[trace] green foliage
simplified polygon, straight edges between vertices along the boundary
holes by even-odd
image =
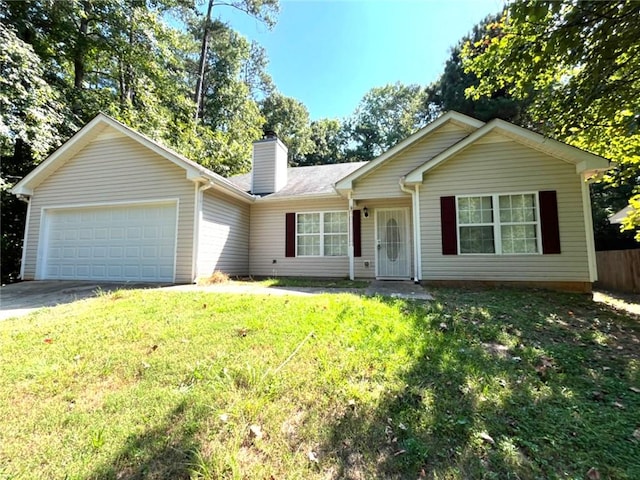
[[[345,161],[345,152],[348,139],[345,131],[339,120],[335,119],[321,119],[316,121],[312,121],[310,125],[311,132],[310,136],[313,143],[313,149],[300,161],[300,165],[314,165],[340,163]]]
[[[60,144],[62,139],[59,130],[68,116],[58,92],[44,80],[45,68],[31,46],[20,39],[12,28],[0,23],[0,87],[0,156],[10,156],[17,141],[28,144],[35,159],[40,159],[54,147]]]
[[[366,93],[353,115],[347,121],[345,127],[349,137],[349,147],[346,156],[352,161],[371,160],[407,137],[426,124],[422,109],[424,102],[424,89],[418,85],[405,85],[397,83],[374,88]]]
[[[617,162],[617,167],[602,179],[613,188],[630,184],[633,188],[633,203],[637,204],[640,199],[640,46],[640,3],[629,0],[620,0],[613,2],[589,2],[517,1],[512,4],[500,23],[489,27],[500,30],[498,35],[487,34],[483,39],[467,43],[463,50],[465,69],[479,77],[479,84],[468,88],[467,93],[475,99],[502,91],[529,102],[528,112],[535,127],[543,133]],[[635,230],[640,241],[640,225],[636,211],[624,226]]]

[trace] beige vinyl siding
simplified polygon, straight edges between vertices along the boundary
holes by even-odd
[[[424,280],[548,281],[568,281],[589,282],[587,247],[581,193],[581,181],[573,165],[511,141],[495,141],[503,138],[496,135],[481,144],[474,145],[426,174],[420,190],[421,235],[422,251],[422,275]],[[541,190],[555,190],[557,195],[561,245],[561,255],[441,255],[440,196],[531,192]]]
[[[411,276],[413,275],[414,267],[413,242],[413,235],[411,205],[411,197],[405,193],[406,198],[400,198],[381,200],[370,200],[358,202],[355,208],[361,210],[366,206],[369,211],[369,217],[365,218],[361,213],[361,252],[362,256],[354,258],[355,274],[355,278],[374,278],[376,270],[376,252],[375,213],[377,208],[396,208],[409,207],[409,214],[407,220],[410,225],[410,233],[409,237],[411,257],[410,255]],[[364,267],[367,260],[369,263],[369,267]]]
[[[35,188],[31,201],[31,211],[28,228],[28,238],[25,261],[25,279],[35,278],[42,211],[43,207],[63,206],[68,207],[95,204],[103,204],[178,199],[178,221],[176,271],[176,282],[192,282],[192,270],[193,230],[195,190],[194,183],[186,180],[186,171],[133,140],[123,136],[103,134],[78,152],[67,162]]]
[[[221,271],[231,275],[247,275],[249,271],[249,205],[235,201],[215,190],[206,190],[203,195],[202,214],[199,229],[198,276],[210,275],[215,271]]]
[[[469,132],[455,125],[448,124],[427,135],[415,144],[388,161],[364,177],[355,181],[353,197],[357,199],[400,197],[404,195],[399,186],[400,178],[467,136]]]
[[[348,211],[348,200],[338,197],[334,199],[318,199],[312,200],[298,199],[290,201],[256,202],[251,206],[250,267],[250,274],[256,276],[266,276],[270,277],[285,276],[326,277],[339,278],[349,276],[349,266],[348,257],[285,257],[285,214],[291,212],[299,213],[306,212],[337,211]]]

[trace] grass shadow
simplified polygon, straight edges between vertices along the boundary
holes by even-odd
[[[501,290],[468,291],[443,289],[435,292],[438,301],[425,303],[384,298],[378,300],[401,309],[407,322],[412,322],[415,354],[410,364],[403,367],[400,387],[384,393],[373,410],[349,409],[329,427],[322,449],[335,464],[332,479],[387,478],[583,478],[592,467],[604,478],[640,478],[640,458],[637,454],[638,441],[633,438],[637,420],[632,413],[640,408],[640,395],[632,390],[640,385],[640,322],[606,305],[594,303],[588,296],[539,291],[511,291],[505,296]]]
[[[108,462],[97,467],[88,478],[96,480],[117,479],[189,479],[195,463],[198,444],[195,438],[198,431],[198,422],[192,419],[193,414],[186,402],[182,401],[167,415],[162,423],[145,428],[141,433],[130,435],[118,453]]]

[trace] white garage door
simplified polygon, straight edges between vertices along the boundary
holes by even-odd
[[[177,205],[172,203],[46,210],[45,222],[41,278],[48,279],[104,280],[111,281],[174,281]]]

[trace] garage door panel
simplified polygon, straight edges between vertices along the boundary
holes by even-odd
[[[47,225],[45,233],[44,279],[71,279],[173,281],[174,277],[176,243],[176,203],[101,207],[82,209],[53,210],[46,213]]]
[[[133,240],[142,238],[142,232],[140,227],[129,227],[126,233],[126,237]]]
[[[91,277],[94,278],[102,278],[106,277],[106,271],[107,273],[106,265],[100,265],[92,264],[91,267]]]

